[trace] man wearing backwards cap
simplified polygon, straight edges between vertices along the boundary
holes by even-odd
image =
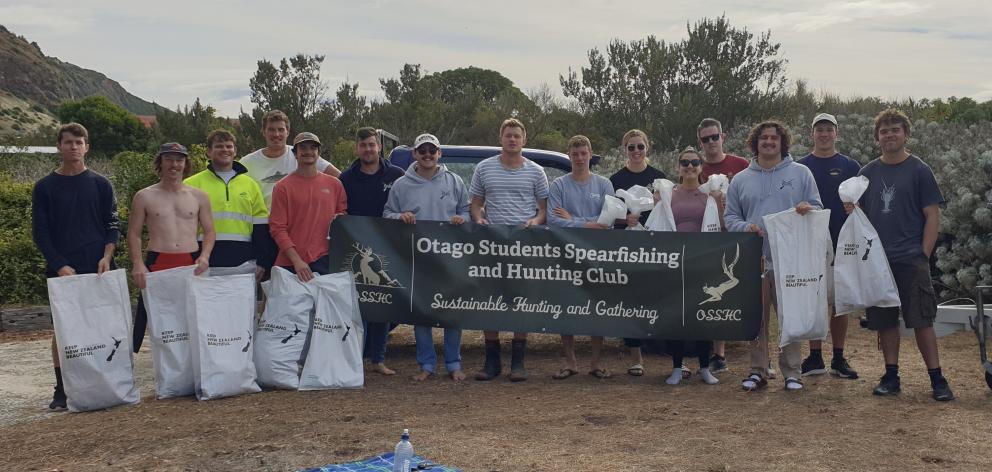
[[[191,174],[191,169],[187,149],[179,143],[166,143],[161,145],[154,161],[154,166],[160,178],[160,182],[141,190],[134,196],[129,219],[127,239],[129,252],[133,266],[132,275],[138,288],[144,289],[146,285],[146,275],[150,272],[196,264],[196,276],[207,270],[215,238],[210,202],[206,193],[183,183],[183,179]],[[147,315],[139,294],[138,308],[135,319],[133,337],[134,353],[139,350],[146,329]],[[142,260],[142,228],[147,225],[149,242],[146,257]],[[197,233],[202,228],[202,247],[197,240]]]
[[[413,154],[416,162],[407,168],[405,175],[395,181],[388,197],[383,214],[385,218],[399,219],[408,224],[413,224],[417,221],[445,221],[458,226],[469,218],[468,193],[462,179],[439,162],[441,155],[439,139],[430,134],[422,134],[415,139]],[[416,355],[421,371],[412,378],[421,381],[435,377],[437,357],[433,344],[431,326],[415,326]],[[445,366],[452,380],[461,381],[466,377],[462,371],[460,351],[461,329],[444,328],[444,354]]]
[[[860,169],[860,163],[836,151],[835,143],[838,135],[837,120],[833,115],[826,113],[819,113],[814,118],[811,125],[814,144],[812,152],[798,161],[809,168],[813,175],[824,208],[831,210],[829,228],[835,251],[840,230],[846,219],[843,203],[840,199],[838,191],[841,182],[857,175]],[[857,379],[859,375],[851,367],[843,355],[848,325],[848,316],[835,316],[834,300],[830,298],[828,312],[833,351],[830,373],[842,378]],[[810,354],[803,362],[801,368],[801,376],[821,375],[827,372],[822,355],[822,340],[810,340]]]
[[[302,132],[293,139],[293,151],[298,164],[297,169],[276,183],[273,190],[269,226],[271,235],[280,250],[274,264],[295,272],[302,283],[313,279],[314,273],[327,274],[329,270],[327,234],[330,225],[335,216],[346,213],[347,201],[344,189],[338,178],[319,172],[317,166],[319,159],[320,139],[312,133]]]

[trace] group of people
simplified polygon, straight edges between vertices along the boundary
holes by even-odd
[[[332,271],[328,259],[328,229],[335,216],[345,214],[398,219],[410,225],[423,221],[527,226],[544,225],[602,230],[635,227],[647,221],[649,211],[606,226],[597,222],[606,196],[637,185],[648,187],[666,174],[649,164],[650,142],[643,130],[629,130],[620,141],[626,165],[608,179],[591,172],[593,149],[589,139],[576,134],[566,144],[572,171],[549,183],[542,168],[522,155],[528,137],[524,123],[511,117],[499,128],[500,153],[479,162],[469,185],[442,163],[441,141],[431,134],[418,135],[413,144],[414,163],[404,171],[381,157],[378,133],[371,127],[356,132],[356,159],[344,172],[320,157],[321,139],[310,132],[298,133],[288,145],[290,123],[287,115],[274,109],[262,118],[266,146],[237,160],[236,137],[222,129],[207,136],[208,168],[192,176],[188,150],[178,143],[161,144],[153,164],[161,180],[135,194],[128,217],[127,237],[135,285],[144,289],[148,272],[195,264],[198,275],[210,267],[233,267],[254,259],[260,280],[274,264],[294,272],[303,282]],[[700,232],[708,197],[718,201],[724,231],[766,233],[761,217],[793,208],[801,215],[820,208],[831,209],[830,230],[834,245],[851,205],[840,202],[838,184],[855,175],[867,176],[871,185],[858,203],[877,230],[899,288],[901,307],[867,309],[868,326],[879,332],[886,370],[874,391],[877,396],[898,394],[899,315],[912,328],[932,382],[934,399],[944,401],[954,399],[940,368],[933,323],[937,308],[927,262],[935,246],[943,200],[930,167],[906,149],[911,124],[904,113],[890,108],[875,117],[875,135],[883,154],[864,167],[836,150],[838,130],[836,117],[820,112],[811,123],[814,151],[797,161],[789,153],[792,138],[787,128],[774,120],[756,124],[748,137],[752,160],[725,153],[721,122],[707,117],[697,126],[698,148],[688,147],[677,155],[678,182],[670,201],[677,231]],[[57,136],[62,165],[34,185],[32,214],[34,238],[46,261],[46,277],[103,272],[111,269],[121,229],[113,189],[106,178],[86,168],[84,159],[89,147],[87,130],[77,123],[62,125]],[[763,316],[759,336],[751,345],[749,375],[740,383],[744,390],[761,390],[776,373],[769,361],[768,323],[776,292],[769,245],[764,237]],[[699,360],[698,378],[709,385],[720,382],[714,374],[727,370],[724,342],[671,340],[666,344],[674,365],[667,384],[679,384],[686,375],[683,359],[687,352]],[[799,342],[784,346],[778,359],[786,390],[802,390],[804,376],[827,373],[821,341],[813,340],[808,358],[802,360]],[[852,380],[859,376],[843,356],[848,316],[835,316],[831,306],[830,324],[833,349],[829,372]],[[397,373],[385,365],[388,324],[368,322],[365,351],[373,371],[387,376]],[[437,359],[430,326],[416,326],[417,381],[436,378]],[[485,364],[473,378],[483,381],[496,379],[504,372],[499,332],[485,331]],[[465,379],[460,356],[461,330],[443,329],[443,356],[447,374],[456,382]],[[525,363],[527,332],[512,333],[509,379],[516,382],[528,379]],[[552,378],[564,380],[579,372],[572,335],[561,335],[566,364]],[[593,336],[589,374],[602,379],[613,375],[601,365],[602,336]],[[624,339],[634,359],[626,374],[639,377],[645,373],[641,339]],[[55,337],[51,347],[57,385],[49,408],[66,408]],[[148,319],[140,299],[134,325],[134,351],[140,349]],[[731,180],[727,193],[701,191],[699,186],[718,173]],[[147,227],[148,245],[143,252],[142,233]]]

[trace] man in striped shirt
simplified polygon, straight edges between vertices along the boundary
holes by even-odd
[[[476,167],[470,187],[471,200],[470,211],[473,221],[477,224],[494,224],[531,226],[545,224],[549,187],[546,175],[541,167],[523,156],[522,151],[526,141],[526,130],[523,123],[513,118],[504,121],[500,128],[499,140],[502,149],[500,154],[484,160]],[[483,369],[475,375],[476,380],[492,380],[501,374],[499,331],[485,331],[486,362]],[[527,377],[524,362],[527,332],[517,332],[513,335],[510,380],[514,382],[525,381]]]

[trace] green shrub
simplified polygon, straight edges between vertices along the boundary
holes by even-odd
[[[3,281],[0,285],[0,305],[45,303],[47,298],[47,289],[44,275],[45,261],[31,238],[31,202],[32,184],[15,182],[10,176],[0,174],[0,273],[3,277]]]

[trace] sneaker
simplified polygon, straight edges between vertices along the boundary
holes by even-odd
[[[899,376],[889,376],[883,375],[880,380],[878,385],[873,389],[873,394],[877,396],[887,396],[900,394],[901,389]]]
[[[842,358],[838,359],[836,358],[832,360],[830,373],[841,378],[852,379],[858,379],[859,377],[857,372],[853,370],[846,359]]]
[[[55,388],[52,401],[49,405],[49,409],[54,410],[63,410],[67,409],[67,398],[63,390],[59,388]]]
[[[936,401],[951,401],[955,398],[950,388],[946,378],[942,378],[937,381],[932,383],[933,392],[932,395]]]
[[[670,376],[665,380],[666,384],[671,385],[678,385],[683,378],[683,371],[679,368],[675,368]]]
[[[718,373],[722,372],[727,371],[727,366],[726,359],[722,356],[717,355],[713,354],[710,359],[709,368],[711,373]]]
[[[822,356],[816,356],[810,355],[801,363],[801,376],[804,377],[814,375],[821,375],[827,373]]]
[[[798,391],[804,388],[802,381],[794,377],[790,377],[785,380],[785,389],[789,391]]]
[[[768,382],[760,374],[756,373],[752,373],[746,378],[742,382],[742,388],[747,391],[755,391],[767,387]]]

